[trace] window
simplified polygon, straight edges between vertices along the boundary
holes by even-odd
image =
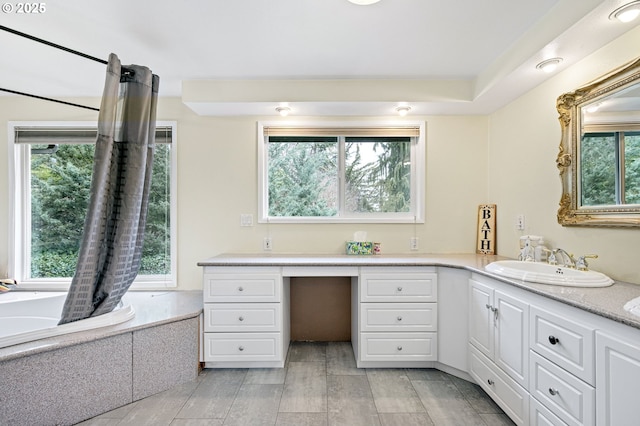
[[[259,198],[260,222],[349,222],[408,223],[424,221],[424,123],[404,123],[364,126],[351,123],[307,125],[300,124],[286,125],[279,123],[259,123]]]
[[[75,270],[89,198],[96,133],[96,125],[56,123],[51,124],[23,123],[12,123],[10,127],[13,138],[13,219],[14,229],[11,265],[11,275],[28,288],[64,289],[68,287]],[[175,287],[175,230],[175,183],[176,177],[174,147],[175,124],[157,124],[150,199],[140,271],[133,285],[138,288]]]
[[[580,151],[581,201],[581,206],[592,206],[626,204],[640,204],[640,131],[617,131],[615,132],[597,132],[585,133],[582,138]]]

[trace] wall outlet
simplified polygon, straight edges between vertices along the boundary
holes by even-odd
[[[525,215],[523,214],[519,214],[516,216],[515,223],[515,229],[518,230],[524,230],[525,228]]]
[[[419,239],[416,237],[411,237],[410,240],[410,250],[414,251],[418,250],[419,246]]]
[[[265,237],[263,240],[263,250],[266,251],[271,251],[273,247],[271,237]]]

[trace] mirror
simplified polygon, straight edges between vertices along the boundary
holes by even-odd
[[[556,162],[562,182],[562,195],[557,216],[560,224],[564,226],[604,226],[621,227],[640,226],[640,58],[572,92],[561,95],[556,102],[562,131],[561,141]]]

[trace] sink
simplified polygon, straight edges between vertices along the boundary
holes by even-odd
[[[485,266],[485,270],[497,275],[522,281],[553,285],[579,287],[604,287],[612,285],[614,281],[607,276],[599,272],[593,271],[583,271],[556,265],[551,265],[546,263],[510,260],[501,260],[489,264]]]
[[[640,297],[635,298],[629,301],[624,305],[624,309],[634,315],[639,316],[640,316]]]

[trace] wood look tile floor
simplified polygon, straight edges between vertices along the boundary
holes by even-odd
[[[80,423],[84,426],[161,425],[182,426],[227,425],[257,426],[262,425],[290,426],[339,425],[376,425],[497,426],[514,424],[479,386],[434,369],[359,369],[355,367],[355,360],[350,343],[309,343],[293,342],[290,347],[286,367],[282,369],[205,369],[195,380]]]

